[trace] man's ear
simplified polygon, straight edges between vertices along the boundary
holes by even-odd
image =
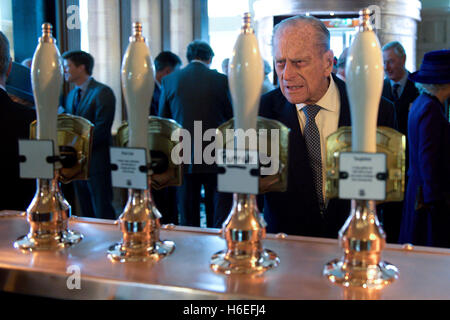
[[[9,61],[9,65],[6,73],[6,78],[8,78],[10,73],[12,69],[12,60],[10,57]]]
[[[328,51],[324,53],[323,57],[324,61],[325,72],[327,76],[332,72],[334,65],[334,54],[332,50],[328,50]]]

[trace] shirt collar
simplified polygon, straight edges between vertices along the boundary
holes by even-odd
[[[194,59],[189,63],[197,62],[202,64],[209,68],[210,66],[206,63],[203,61],[195,59]]]
[[[320,107],[329,111],[334,112],[336,111],[338,106],[336,105],[335,100],[337,92],[337,88],[332,76],[329,77],[330,83],[328,88],[324,96],[316,103],[315,104],[320,106]],[[301,103],[300,104],[296,104],[297,110],[302,110],[306,105],[307,104]]]
[[[392,80],[390,80],[391,87],[393,88],[395,86],[393,85],[397,83],[399,84],[401,89],[403,89],[405,87],[407,80],[409,71],[405,71],[405,73],[403,77],[397,82],[396,82]]]
[[[91,75],[84,83],[79,86],[76,86],[77,89],[81,89],[82,92],[85,92],[87,88],[93,77]]]

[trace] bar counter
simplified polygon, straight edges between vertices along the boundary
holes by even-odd
[[[401,275],[395,282],[381,290],[371,290],[344,288],[331,284],[322,274],[324,264],[343,254],[336,239],[328,239],[294,236],[280,237],[269,233],[264,241],[264,247],[277,252],[281,261],[278,267],[260,276],[249,276],[239,275],[227,276],[214,273],[209,266],[211,255],[226,248],[225,242],[220,236],[220,230],[183,227],[161,228],[161,240],[173,240],[176,245],[174,253],[158,262],[134,263],[113,263],[106,257],[109,246],[121,240],[122,235],[115,221],[72,217],[69,224],[71,229],[81,232],[85,237],[77,246],[55,252],[23,252],[13,247],[13,242],[28,232],[29,227],[24,213],[9,211],[0,211],[0,291],[64,299],[277,299],[316,299],[320,300],[341,299],[450,299],[450,249],[415,247],[407,249],[400,245],[388,244],[383,253],[383,259],[397,266]],[[69,289],[67,283],[71,281],[72,271],[71,266],[78,266],[81,277],[81,289]]]

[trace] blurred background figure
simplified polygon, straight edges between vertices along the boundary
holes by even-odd
[[[30,68],[18,63],[12,61],[12,66],[11,71],[6,81],[6,89],[10,97],[13,101],[21,104],[27,106],[34,106],[34,99],[32,90],[31,79],[31,73]]]
[[[94,59],[89,53],[82,51],[70,51],[63,54],[64,64],[65,80],[77,86],[67,94],[64,112],[85,118],[94,124],[91,160],[89,171],[89,181],[74,181],[74,188],[80,204],[82,216],[104,219],[115,219],[116,215],[112,203],[113,194],[112,190],[110,156],[110,147],[112,143],[111,129],[114,117],[116,100],[113,91],[107,86],[95,80],[92,76],[94,64]]]
[[[405,68],[406,56],[404,48],[397,40],[386,44],[382,49],[383,58],[384,62],[385,78],[383,87],[382,96],[392,101],[394,105],[399,132],[405,135],[406,139],[405,162],[405,172],[408,172],[409,162],[408,129],[408,114],[412,103],[417,97],[419,93],[413,82],[408,79],[409,71]],[[384,203],[378,206],[379,217],[387,236],[387,242],[394,243],[398,242],[399,233],[404,201],[398,202]],[[406,186],[408,177],[405,178],[405,184]]]
[[[18,139],[29,139],[29,126],[31,122],[35,120],[36,116],[35,110],[12,101],[6,90],[6,83],[12,69],[12,60],[10,56],[10,52],[9,41],[4,34],[0,32],[0,136],[2,140],[0,163],[0,169],[2,172],[2,182],[0,186],[0,210],[26,210],[34,195],[36,188],[36,182],[32,179],[20,179]]]
[[[344,81],[345,81],[346,77],[345,76],[345,68],[348,52],[349,48],[345,48],[339,57],[339,58],[336,64],[336,76],[340,79]]]
[[[154,62],[155,66],[155,86],[150,109],[150,116],[157,116],[158,114],[159,101],[161,93],[161,83],[163,78],[175,71],[179,70],[182,64],[181,59],[175,54],[169,51],[163,51],[157,55]],[[152,189],[152,195],[155,202],[156,206],[162,214],[161,223],[167,224],[172,223],[176,225],[179,223],[178,218],[178,214],[176,194],[176,187],[168,187],[160,190]]]
[[[398,41],[394,41],[387,44],[382,48],[384,64],[384,68],[386,76],[384,83],[382,95],[393,102],[395,106],[399,131],[407,136],[407,131],[408,113],[413,101],[418,97],[419,93],[413,82],[408,79],[409,71],[405,68],[406,54],[402,45]]]
[[[408,127],[409,143],[409,160],[408,183],[405,198],[405,202],[401,224],[400,243],[441,247],[450,247],[450,234],[448,230],[450,226],[450,125],[444,113],[444,102],[450,98],[450,50],[441,50],[425,53],[420,70],[409,75],[410,80],[415,82],[422,94],[413,102],[409,115]]]
[[[177,70],[181,67],[182,63],[181,59],[175,54],[169,51],[163,51],[157,55],[154,62],[155,68],[155,86],[150,109],[150,115],[158,116],[158,110],[159,100],[161,92],[161,82],[164,77],[173,72]]]
[[[222,62],[222,69],[223,75],[224,73],[227,77],[228,76],[228,72],[229,64],[230,59],[229,58],[225,58]]]
[[[201,127],[201,132],[195,133],[203,135],[206,130],[215,128],[232,118],[233,114],[230,95],[226,76],[210,68],[214,53],[209,44],[203,41],[195,40],[188,45],[187,56],[189,63],[186,67],[167,76],[162,81],[162,88],[159,109],[159,116],[176,120],[185,129],[189,131],[191,138],[191,152],[190,163],[184,166],[183,185],[177,189],[178,207],[180,214],[180,225],[200,226],[200,209],[201,189],[202,185],[205,190],[205,206],[207,227],[214,227],[217,221],[223,222],[223,218],[227,216],[229,212],[224,212],[224,206],[217,205],[219,196],[217,189],[217,168],[215,164],[206,164],[203,160],[203,151],[209,143],[204,141],[201,150],[196,150],[194,143],[197,138],[194,133],[194,122]],[[200,156],[201,162],[194,162],[198,157],[193,157],[197,152],[201,152]]]
[[[262,85],[262,89],[261,94],[264,94],[274,89],[275,89],[275,87],[270,80],[268,76],[272,71],[272,69],[268,61],[264,60],[264,76],[265,74],[264,80]]]

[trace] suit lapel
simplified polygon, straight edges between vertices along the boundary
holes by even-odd
[[[333,73],[332,75],[334,80],[338,88],[340,97],[340,113],[339,118],[338,127],[346,126],[350,126],[351,124],[351,118],[349,102],[348,97],[346,91],[345,83],[334,75]]]
[[[92,78],[87,88],[85,93],[81,99],[77,108],[77,115],[78,115],[82,116],[85,112],[85,109],[90,106],[89,105],[91,100],[91,96],[93,93],[94,88],[95,90],[95,80],[93,79]]]

